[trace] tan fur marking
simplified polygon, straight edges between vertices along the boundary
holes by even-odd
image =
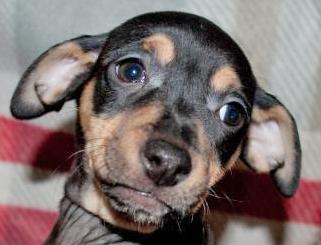
[[[206,176],[210,177],[209,178],[208,189],[209,189],[213,186],[219,181],[223,178],[227,171],[231,171],[231,170],[237,163],[238,162],[241,151],[241,146],[239,146],[235,152],[231,157],[225,168],[221,168],[217,165],[214,154],[215,153],[211,154],[209,162],[210,162],[210,165],[209,170],[207,170],[205,174],[203,173],[198,173],[197,179],[198,178],[203,178]],[[199,203],[197,203],[195,207],[192,208],[191,212],[194,213],[202,206],[204,201],[207,197],[209,193],[210,192],[206,192],[200,199]],[[201,164],[203,163],[198,163]]]
[[[100,188],[98,183],[93,183],[89,188],[82,193],[82,197],[81,201],[84,208],[93,213],[97,215],[101,218],[118,227],[121,227],[130,230],[137,231],[141,233],[150,233],[156,230],[158,227],[150,224],[145,224],[143,225],[128,221],[121,217],[118,213],[114,211],[110,205],[108,198],[103,194]]]
[[[289,117],[287,113],[283,107],[279,105],[277,105],[267,109],[262,109],[256,106],[254,106],[252,114],[252,120],[255,122],[261,122],[270,120],[274,120],[280,122],[289,123],[290,121]]]
[[[79,113],[80,119],[80,123],[84,132],[84,136],[86,140],[86,144],[85,147],[87,155],[89,158],[89,167],[97,169],[104,163],[105,146],[107,145],[109,140],[113,137],[116,129],[118,128],[121,121],[124,117],[124,113],[117,114],[117,115],[111,118],[106,118],[93,114],[92,108],[93,102],[93,95],[95,82],[95,78],[94,80],[89,81],[84,88],[80,100]]]
[[[204,170],[205,168],[205,173],[199,173],[196,175],[196,180],[192,181],[192,185],[195,182],[199,182],[199,178],[204,178],[204,176],[208,176],[211,178],[212,174],[216,171],[218,171],[218,166],[216,163],[217,158],[215,152],[210,148],[210,144],[202,124],[199,120],[196,124],[198,140],[198,144],[200,148],[200,153],[201,151],[202,155],[197,157],[202,158],[197,161],[197,165],[203,166]],[[209,171],[208,171],[207,167],[209,163],[213,163],[213,172]],[[191,154],[192,158],[195,153]],[[206,158],[203,157],[206,156]]]
[[[139,154],[139,149],[141,148],[148,138],[148,132],[152,125],[159,119],[162,109],[161,105],[155,104],[144,106],[144,107],[132,112],[128,112],[128,117],[131,118],[130,124],[125,122],[122,130],[124,135],[120,135],[120,141],[118,146],[118,150],[122,153],[128,163],[127,165],[128,167],[127,171],[132,173],[136,173],[142,166],[140,163]]]
[[[129,124],[131,128],[137,127],[145,125],[150,125],[155,124],[155,123],[160,116],[161,113],[163,108],[162,107],[159,103],[155,103],[148,105],[138,109],[138,110],[130,112],[128,112],[128,115],[131,119],[130,123],[127,124]]]
[[[92,110],[93,100],[92,102],[94,89],[95,83],[94,85],[95,81],[94,79],[90,81],[84,86],[84,88],[80,97],[79,113],[80,119],[80,123],[85,133],[86,134],[87,134],[90,128],[90,119],[92,114]]]
[[[230,65],[225,65],[213,74],[210,80],[210,85],[214,91],[221,93],[223,93],[227,90],[233,88],[240,88],[241,84],[238,76],[233,67],[229,66]]]
[[[228,171],[235,163],[237,159],[237,158],[233,156],[239,156],[239,152],[235,152],[232,156],[228,166],[226,168],[222,168],[218,167],[216,162],[212,160],[210,161],[209,176],[210,176],[209,187],[213,186],[216,183],[225,175],[226,171]],[[234,159],[234,163],[233,161]]]
[[[240,154],[241,156],[241,144],[240,144],[230,158],[226,164],[226,165],[223,170],[218,174],[220,175],[215,178],[217,178],[212,185],[214,184],[224,176],[227,171],[232,171],[232,170],[237,164],[239,160]]]
[[[89,171],[97,173],[104,177],[106,173],[105,163],[106,146],[113,140],[115,136],[120,137],[118,144],[118,150],[123,153],[128,163],[126,167],[126,172],[135,173],[139,163],[138,154],[139,145],[143,144],[147,136],[143,127],[147,124],[153,124],[160,115],[160,106],[156,104],[146,106],[135,111],[120,113],[113,117],[109,118],[104,118],[98,115],[94,115],[92,109],[93,102],[92,101],[94,89],[95,79],[93,79],[85,86],[80,99],[80,106],[79,111],[81,125],[84,131],[84,136],[86,139],[86,152],[89,159]],[[89,188],[82,193],[82,204],[86,209],[112,224],[131,230],[138,231],[142,233],[150,233],[156,230],[157,226],[149,224],[138,224],[127,220],[120,216],[116,211],[111,208],[108,198],[102,192],[98,183],[89,183]],[[127,120],[131,118],[130,122]]]
[[[143,48],[146,50],[156,53],[157,59],[160,64],[164,66],[173,60],[175,56],[175,47],[173,42],[168,35],[167,35],[163,33],[158,33],[144,39],[143,42]]]
[[[248,167],[247,165],[246,167],[246,163],[244,163],[241,159],[237,159],[235,165],[232,166],[231,171],[251,171]]]
[[[197,129],[199,141],[199,146],[202,148],[201,151],[204,155],[208,156],[208,159],[203,159],[203,161],[207,164],[205,165],[210,164],[209,167],[208,172],[204,174],[209,176],[209,182],[208,187],[211,187],[223,177],[225,172],[231,168],[234,164],[238,158],[240,154],[240,147],[238,147],[234,154],[231,157],[225,168],[220,168],[217,161],[217,157],[215,152],[210,148],[210,144],[207,138],[204,130],[201,123],[199,123],[201,122],[197,123]],[[199,175],[198,178],[203,178],[204,176],[205,175]]]

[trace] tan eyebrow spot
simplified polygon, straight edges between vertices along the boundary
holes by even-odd
[[[241,83],[239,78],[233,67],[229,65],[225,65],[215,72],[210,79],[210,85],[214,91],[221,93],[222,93],[229,89],[234,88],[239,88],[241,87]]]
[[[157,57],[158,62],[162,65],[166,65],[167,64],[173,60],[175,56],[175,49],[173,41],[171,40],[169,36],[163,33],[158,33],[143,39],[143,48],[151,52],[155,52]]]

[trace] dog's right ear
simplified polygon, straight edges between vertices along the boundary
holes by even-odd
[[[83,36],[55,45],[37,58],[35,62],[25,71],[15,91],[11,101],[11,112],[14,117],[21,119],[28,119],[40,116],[50,111],[54,110],[59,111],[64,103],[66,101],[74,98],[77,91],[82,84],[89,79],[93,67],[100,53],[107,38],[107,33],[95,36]]]

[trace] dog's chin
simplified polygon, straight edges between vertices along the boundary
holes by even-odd
[[[114,186],[108,186],[104,188],[104,193],[109,201],[110,205],[114,212],[117,212],[117,216],[127,222],[137,224],[137,227],[143,230],[155,231],[161,225],[164,220],[166,215],[170,213],[170,209],[167,205],[148,193],[142,192],[129,187],[124,186],[120,185]]]

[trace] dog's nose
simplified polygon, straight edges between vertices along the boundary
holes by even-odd
[[[172,186],[183,180],[191,171],[191,160],[188,152],[172,144],[162,140],[151,140],[146,143],[144,150],[144,156],[145,158],[143,162],[146,172],[148,176],[156,185],[163,186]]]

